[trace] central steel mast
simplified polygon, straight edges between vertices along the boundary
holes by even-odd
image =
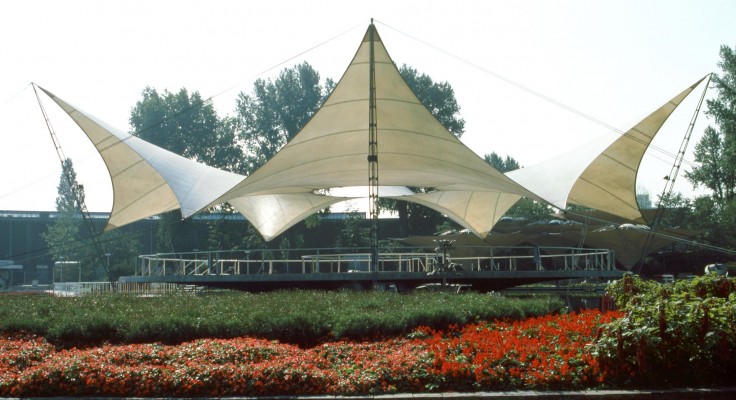
[[[369,79],[369,149],[368,157],[369,171],[369,210],[371,222],[371,252],[370,269],[374,275],[378,272],[378,236],[377,232],[378,214],[378,191],[379,187],[378,166],[377,118],[375,70],[374,47],[375,28],[371,18],[371,28],[369,32],[370,46]]]

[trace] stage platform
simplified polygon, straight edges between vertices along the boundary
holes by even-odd
[[[370,266],[368,253],[331,253],[323,249],[282,258],[265,257],[264,253],[243,252],[239,254],[219,252],[207,252],[147,255],[141,257],[141,265],[135,276],[121,277],[122,283],[162,283],[234,289],[255,292],[292,289],[318,289],[322,290],[383,288],[402,292],[433,284],[468,285],[475,291],[496,291],[517,286],[543,282],[577,279],[604,281],[619,279],[625,271],[616,269],[612,251],[601,249],[587,249],[516,247],[501,249],[485,249],[479,254],[451,258],[440,253],[404,252],[380,253],[377,266]]]

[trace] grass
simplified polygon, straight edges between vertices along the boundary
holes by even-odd
[[[364,339],[409,332],[420,325],[440,329],[448,326],[500,319],[516,320],[559,312],[564,309],[564,303],[555,297],[511,298],[475,293],[456,294],[442,293],[426,293],[398,294],[375,292],[282,291],[260,294],[234,292],[208,295],[174,294],[154,298],[115,294],[60,298],[42,295],[0,296],[0,332],[26,331],[42,335],[58,346],[81,346],[102,343],[137,343],[152,342],[175,343],[201,338],[228,338],[248,335],[307,346],[334,339]]]

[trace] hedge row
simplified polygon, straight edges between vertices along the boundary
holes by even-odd
[[[360,292],[284,291],[264,294],[228,293],[208,295],[174,294],[157,297],[137,297],[121,294],[93,295],[61,298],[41,295],[0,296],[0,332],[29,332],[41,335],[57,346],[80,346],[104,343],[141,343],[152,342],[175,343],[201,338],[228,338],[248,335],[302,345],[311,345],[333,339],[364,339],[404,333],[421,326],[440,329],[452,325],[499,319],[517,320],[559,312],[565,307],[560,299],[550,297],[526,298],[508,298],[486,294],[413,293],[401,295],[377,292]]]

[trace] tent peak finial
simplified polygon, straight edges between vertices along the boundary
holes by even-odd
[[[374,24],[373,19],[372,17],[370,20],[370,24],[373,25]]]

